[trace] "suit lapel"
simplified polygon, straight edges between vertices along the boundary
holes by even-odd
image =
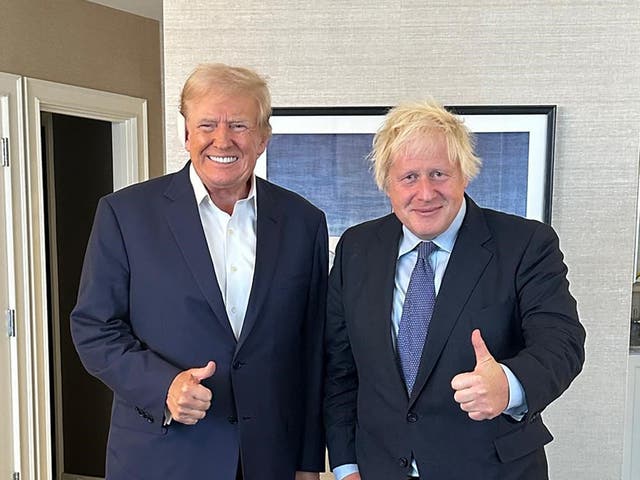
[[[366,298],[370,299],[369,306],[368,321],[371,331],[371,349],[380,359],[380,370],[399,393],[406,395],[406,389],[393,342],[391,321],[397,259],[399,241],[402,233],[402,226],[396,216],[392,214],[384,219],[377,233],[377,241],[369,243],[365,265],[371,270],[366,272],[367,286],[367,293]]]
[[[174,176],[165,193],[165,197],[169,200],[166,212],[166,216],[169,227],[204,297],[207,301],[224,330],[228,332],[231,339],[235,340],[228,318],[211,259],[191,184],[189,178],[189,162],[183,169]]]
[[[278,202],[266,181],[256,177],[257,207],[256,253],[255,266],[250,296],[237,349],[241,347],[255,325],[260,311],[269,291],[280,251],[279,245],[282,233],[282,210],[278,207]]]
[[[433,370],[450,335],[479,279],[494,254],[486,245],[491,237],[480,208],[467,196],[467,212],[461,227],[438,293],[426,343],[423,350],[421,362],[410,401],[410,407],[421,391]]]

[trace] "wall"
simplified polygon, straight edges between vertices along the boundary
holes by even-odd
[[[160,175],[164,170],[164,147],[163,142],[160,27],[159,22],[81,0],[0,0],[1,23],[0,32],[0,71],[67,84],[112,92],[147,99],[149,138],[150,177]]]
[[[638,1],[586,1],[582,2],[487,0],[381,2],[321,0],[314,2],[292,0],[248,1],[239,6],[201,0],[164,0],[164,45],[167,170],[177,170],[187,158],[179,140],[176,123],[179,90],[187,74],[198,62],[217,61],[249,66],[269,76],[274,106],[390,105],[405,99],[433,96],[445,104],[558,104],[558,110],[552,222],[559,234],[570,272],[571,287],[588,333],[586,369],[567,392],[544,413],[556,439],[547,449],[553,479],[618,480],[621,474],[631,284],[634,274],[640,109],[640,10]]]

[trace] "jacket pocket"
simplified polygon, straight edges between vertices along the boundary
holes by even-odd
[[[539,417],[530,423],[525,423],[522,427],[495,439],[494,444],[499,458],[501,462],[506,463],[525,456],[541,448],[552,441],[553,437]]]

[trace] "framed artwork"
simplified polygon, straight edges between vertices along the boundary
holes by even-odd
[[[273,135],[266,151],[260,158],[256,170],[257,174],[304,196],[326,213],[332,245],[349,226],[387,214],[392,210],[385,194],[378,189],[373,178],[369,158],[374,134],[380,126],[389,107],[313,107],[309,108],[275,108],[271,120]],[[466,191],[480,206],[494,209],[550,223],[556,106],[450,106],[446,108],[463,118],[466,125],[475,137],[475,152],[483,161],[480,173],[469,185]]]

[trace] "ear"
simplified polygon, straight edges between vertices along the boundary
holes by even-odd
[[[185,122],[184,135],[184,141],[185,149],[186,151],[190,151],[189,131],[188,128]]]
[[[270,134],[266,132],[265,132],[261,134],[261,137],[257,146],[258,156],[262,155],[266,149],[269,141],[270,139]]]

